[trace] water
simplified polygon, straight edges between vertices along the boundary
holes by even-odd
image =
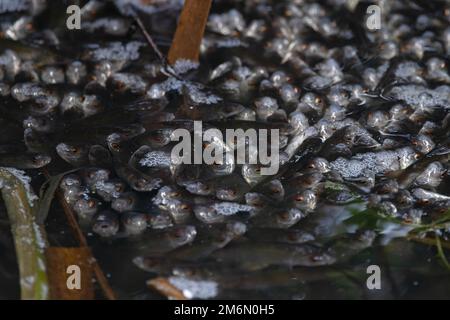
[[[416,48],[435,49],[431,55],[450,50],[445,40],[446,25],[437,23],[431,30],[438,29],[440,45],[425,42],[434,35],[429,33],[412,45],[403,47],[415,62],[403,62],[392,75],[412,83],[376,92],[379,75],[361,77],[371,72],[385,72],[391,59],[387,45],[373,34],[364,40],[358,38],[346,39],[350,31],[329,24],[334,1],[320,1],[326,8],[320,26],[314,23],[318,7],[310,6],[309,19],[305,30],[295,18],[299,9],[293,3],[289,15],[282,10],[284,3],[273,6],[273,17],[268,17],[267,6],[257,4],[253,13],[244,2],[228,3],[217,0],[206,36],[200,64],[185,61],[173,67],[176,72],[186,78],[165,77],[157,71],[160,65],[138,32],[131,27],[131,22],[118,16],[117,29],[103,30],[107,23],[99,18],[88,25],[87,30],[99,28],[102,39],[99,43],[96,32],[67,34],[58,22],[64,9],[60,4],[50,9],[51,24],[56,24],[58,33],[47,35],[49,43],[61,34],[61,44],[57,41],[50,46],[61,54],[71,50],[73,44],[90,44],[83,54],[71,52],[66,55],[73,68],[80,64],[76,59],[86,59],[84,69],[63,73],[62,66],[46,66],[46,59],[56,58],[38,50],[34,53],[39,66],[24,67],[23,73],[14,78],[15,58],[9,50],[1,54],[0,64],[7,76],[3,85],[11,84],[12,98],[6,90],[2,93],[8,103],[26,102],[42,94],[45,98],[27,106],[35,114],[53,112],[59,121],[95,114],[99,109],[121,106],[146,94],[155,104],[168,102],[166,119],[176,118],[182,94],[187,93],[192,102],[206,104],[193,115],[184,110],[193,119],[217,116],[208,108],[224,101],[222,95],[210,92],[210,88],[191,80],[206,82],[213,68],[228,60],[231,64],[230,75],[219,76],[207,85],[214,87],[218,84],[224,96],[247,107],[247,117],[266,121],[273,114],[278,121],[285,121],[297,111],[299,131],[304,130],[304,135],[295,136],[285,150],[291,157],[297,150],[295,142],[303,141],[309,133],[327,138],[345,125],[361,122],[364,129],[357,132],[357,136],[364,135],[367,126],[376,137],[379,122],[388,122],[394,109],[384,110],[383,102],[391,109],[390,101],[381,100],[381,93],[410,105],[399,124],[419,123],[421,128],[406,128],[404,137],[375,151],[362,143],[354,150],[334,150],[339,141],[328,142],[330,165],[353,187],[336,196],[335,202],[354,203],[339,206],[330,204],[332,195],[318,196],[318,206],[285,232],[296,230],[312,234],[320,244],[337,250],[338,263],[327,266],[302,267],[286,265],[273,265],[260,269],[248,260],[245,268],[239,264],[209,266],[210,259],[203,259],[196,263],[194,277],[177,274],[166,275],[170,281],[184,290],[188,297],[219,299],[396,299],[448,299],[450,295],[450,273],[437,253],[436,247],[405,239],[412,226],[392,222],[393,217],[400,223],[409,211],[395,210],[376,217],[370,214],[353,216],[367,208],[371,187],[354,186],[371,178],[382,183],[388,174],[410,164],[410,154],[401,157],[399,150],[421,150],[410,136],[425,128],[423,123],[429,117],[437,127],[447,125],[443,120],[448,114],[448,76],[444,70],[433,75],[431,70],[419,69],[430,62],[428,55]],[[139,238],[102,239],[86,227],[85,234],[94,255],[118,297],[122,299],[163,299],[161,295],[147,287],[146,281],[161,274],[142,271],[132,262],[135,257],[129,250],[135,245],[146,246],[145,241]],[[18,273],[13,243],[4,206],[0,200],[0,299],[16,299],[20,297]],[[49,242],[54,246],[77,246],[63,213],[55,200],[46,223]],[[160,48],[166,52],[175,26],[177,11],[170,10],[149,20],[148,24]],[[214,208],[229,219],[246,222],[251,232],[255,226],[247,211],[252,208],[242,202],[237,205],[213,204]],[[140,161],[141,166],[168,167],[167,153],[153,151]],[[377,237],[373,244],[360,249],[361,241],[349,241],[345,238],[367,229],[377,231]],[[341,90],[338,84],[328,92],[326,87],[334,82],[347,81],[352,85],[360,83],[370,87],[374,104],[357,88]],[[232,244],[255,243],[255,252],[270,246],[264,233],[251,240],[245,237],[234,240]],[[367,285],[369,266],[379,267],[381,274],[380,289],[370,290]],[[35,38],[24,29],[10,31],[26,43],[40,44],[40,35]],[[439,212],[417,202],[413,208],[424,210],[423,223],[429,223]],[[54,173],[69,170],[71,166],[57,157],[51,168]],[[267,20],[277,28],[266,34],[258,28],[258,19]],[[409,23],[409,17],[404,17],[420,37],[422,32],[419,22],[427,24],[427,17]],[[435,191],[449,195],[448,173]],[[188,223],[195,225],[201,235],[210,228],[193,217]],[[35,171],[29,171],[36,191],[44,179]],[[46,148],[30,138],[25,142],[38,150]],[[364,45],[369,39],[378,46],[382,42],[385,51]],[[34,26],[39,30],[48,23],[40,17]],[[265,83],[258,83],[258,65],[266,68],[261,73]],[[19,120],[19,134],[11,134],[22,144],[23,134]],[[203,237],[186,247],[209,243]],[[438,143],[445,139],[445,133],[431,137]],[[292,206],[287,198],[274,205]],[[113,8],[107,8],[105,15],[118,15]],[[394,200],[388,198],[383,208],[388,210]],[[271,102],[258,107],[257,98]],[[352,49],[362,51],[360,57],[351,55]],[[226,24],[222,24],[220,14],[227,13]],[[10,130],[2,138],[2,144],[8,142]],[[1,11],[10,11],[18,8],[0,6]],[[91,90],[102,99],[87,94],[83,91]],[[35,80],[32,85],[12,85]],[[170,1],[169,6],[179,6],[179,1]],[[8,50],[12,44],[6,41],[2,45]],[[30,111],[20,104],[19,112]],[[140,196],[154,197],[154,191]],[[45,91],[48,83],[55,92]],[[121,12],[128,12],[129,8],[121,6]],[[66,93],[75,88],[81,92]],[[346,46],[347,50],[331,51]],[[84,86],[91,79],[98,81]],[[347,122],[338,122],[348,115]],[[427,141],[419,141],[427,148]],[[362,181],[350,180],[362,177]],[[377,112],[367,113],[372,108]]]

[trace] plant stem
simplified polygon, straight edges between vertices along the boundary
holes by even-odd
[[[49,290],[46,269],[46,261],[44,251],[47,245],[45,230],[42,225],[37,223],[34,214],[33,207],[38,205],[30,197],[22,181],[9,170],[5,168],[0,168],[0,186],[3,199],[5,203],[14,240],[20,275],[21,299],[44,300],[49,299]]]

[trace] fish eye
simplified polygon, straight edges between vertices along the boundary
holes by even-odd
[[[120,149],[120,145],[117,143],[112,143],[111,146],[113,149],[118,150]]]
[[[89,208],[94,208],[95,206],[95,201],[91,199],[92,200],[87,201],[89,202],[87,203]]]
[[[141,179],[138,179],[137,183],[136,183],[138,187],[142,188],[143,187],[144,187],[147,182],[147,180],[143,178],[139,178]]]
[[[316,104],[320,104],[322,101],[323,100],[319,97],[316,97],[314,101],[315,101]]]
[[[189,205],[185,204],[183,204],[179,207],[184,210],[185,210],[189,209]]]
[[[260,173],[261,171],[261,167],[260,169],[259,167],[255,169],[256,174],[257,173]]]
[[[184,232],[183,229],[175,229],[173,233],[173,235],[177,238],[182,238],[184,236]]]
[[[223,242],[223,241],[227,240],[227,238],[225,234],[219,234],[217,239],[219,242]]]
[[[295,241],[297,238],[296,234],[294,233],[290,233],[287,235],[287,239],[291,241]]]
[[[73,153],[79,153],[79,148],[77,147],[72,146],[71,148],[70,146],[70,152]]]
[[[264,205],[260,202],[256,202],[258,203],[254,203],[253,206],[258,208],[262,208],[263,206]]]
[[[130,206],[133,202],[132,198],[128,198],[127,201],[127,202]]]
[[[296,201],[300,202],[304,201],[304,196],[302,195],[297,195],[295,198]]]
[[[180,195],[180,193],[176,191],[172,192],[170,194],[171,197],[179,197]]]
[[[289,216],[289,213],[287,212],[283,212],[279,214],[279,218],[282,220],[288,220]]]
[[[119,184],[116,184],[115,187],[115,191],[120,192],[124,191],[123,190],[123,185]]]

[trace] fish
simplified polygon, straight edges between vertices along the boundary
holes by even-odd
[[[264,241],[272,243],[282,243],[299,244],[311,242],[315,241],[316,237],[310,232],[291,228],[287,229],[280,229],[269,227],[263,227],[251,228],[244,236],[252,241]]]
[[[115,166],[115,170],[118,176],[129,184],[132,189],[136,191],[144,192],[148,192],[158,188],[162,181],[160,178],[155,178],[147,176],[135,169],[127,165],[117,164]]]
[[[132,191],[123,192],[111,201],[111,208],[119,213],[131,211],[148,212],[153,208],[151,201],[145,200],[141,197],[137,193]]]
[[[285,244],[267,244],[258,246],[257,243],[242,243],[229,246],[212,254],[212,258],[224,264],[232,264],[241,269],[251,271],[261,270],[271,266],[289,266],[287,267],[302,266],[313,267],[331,265],[336,262],[336,257],[322,249],[308,244],[295,245]]]
[[[129,211],[124,213],[123,212],[120,217],[122,225],[123,225],[124,231],[127,235],[134,236],[140,235],[146,231],[148,225],[147,220],[147,215],[144,213]]]
[[[265,212],[252,219],[252,222],[259,227],[274,228],[288,229],[296,224],[302,219],[308,215],[297,208],[287,208],[278,208],[274,210],[270,210],[266,209]]]
[[[129,240],[130,246],[130,250],[135,257],[140,256],[151,256],[158,257],[183,246],[191,244],[195,239],[197,235],[197,229],[191,225],[180,225],[164,229],[156,230],[142,234],[140,238],[135,240]],[[134,243],[130,243],[130,241],[134,241]]]
[[[92,224],[92,231],[98,235],[103,238],[110,238],[116,235],[119,230],[119,218],[117,214],[110,210],[106,210],[98,213],[93,219]]]
[[[90,196],[84,197],[83,196],[74,202],[73,209],[77,215],[81,224],[86,225],[92,223],[92,220],[99,210],[101,202],[95,198]]]
[[[126,188],[126,184],[122,180],[118,179],[110,179],[108,180],[100,180],[95,182],[91,188],[93,192],[94,192],[106,202],[110,202],[114,199],[118,198],[125,192]]]
[[[126,270],[132,260],[141,269],[162,276],[214,282],[220,293],[216,298],[235,298],[253,293],[276,298],[283,287],[283,296],[293,297],[305,282],[334,278],[336,268],[354,264],[353,257],[376,244],[380,230],[369,230],[359,225],[350,228],[341,221],[355,210],[378,210],[382,218],[410,225],[437,226],[436,235],[445,235],[445,228],[436,223],[448,209],[450,179],[448,163],[450,151],[450,75],[448,57],[450,50],[449,10],[443,1],[386,2],[382,7],[382,29],[372,32],[365,5],[360,1],[296,1],[278,2],[262,0],[212,6],[201,47],[199,62],[181,60],[169,65],[158,49],[169,47],[181,1],[157,1],[143,6],[143,1],[113,1],[112,5],[93,0],[81,7],[82,28],[76,32],[68,30],[63,5],[34,1],[0,2],[0,22],[0,166],[24,170],[38,187],[41,168],[55,176],[72,166],[73,171],[62,178],[60,187],[64,200],[75,213],[84,233],[99,240],[100,252],[122,255],[111,267]],[[277,173],[263,176],[263,163],[241,163],[236,158],[238,149],[250,142],[221,139],[228,129],[255,130],[279,130]],[[216,134],[202,141],[202,152],[214,146],[225,151],[214,163],[181,164],[171,159],[177,128],[194,134],[195,121],[202,121],[203,131],[216,128]],[[145,31],[139,22],[145,19],[152,28],[151,42]],[[247,155],[256,155],[255,150],[248,148]],[[153,49],[156,59],[148,59]],[[117,272],[112,278],[120,282]]]
[[[29,152],[25,153],[21,152],[19,153],[0,153],[0,166],[9,167],[13,167],[19,169],[38,169],[46,166],[53,160],[49,155],[38,153],[33,153]]]
[[[59,156],[64,160],[75,167],[80,167],[88,164],[88,158],[89,146],[83,145],[71,145],[63,143],[59,143],[56,147],[56,151]]]
[[[88,156],[89,166],[112,168],[113,164],[113,160],[111,155],[108,149],[101,145],[93,145],[89,147]]]

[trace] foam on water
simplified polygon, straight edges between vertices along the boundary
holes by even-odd
[[[388,96],[395,99],[401,100],[414,107],[433,107],[440,106],[449,109],[450,107],[450,86],[444,85],[438,87],[434,89],[430,89],[420,85],[402,85],[394,87],[390,90]]]
[[[137,60],[139,57],[139,51],[140,47],[144,46],[144,43],[136,41],[130,41],[132,42],[125,43],[117,42],[113,42],[109,43],[106,47],[101,47],[93,49],[92,55],[93,59],[97,61],[106,60],[116,60],[120,61],[133,60]]]
[[[140,165],[148,167],[170,167],[171,163],[171,159],[169,155],[167,153],[160,151],[151,151],[146,154],[139,162]]]
[[[0,13],[13,12],[23,11],[28,10],[30,4],[30,0],[13,0],[15,1],[7,0],[0,0]]]
[[[233,215],[241,211],[248,212],[255,208],[251,207],[253,206],[238,204],[240,203],[226,202],[220,202],[218,203],[214,203],[212,206],[214,210],[218,213],[226,216]]]
[[[185,277],[177,276],[173,276],[168,279],[171,284],[181,291],[182,291],[184,296],[189,299],[195,299],[193,298],[204,299],[210,299],[215,297],[218,293],[218,285],[216,282],[203,280],[193,280]]]
[[[183,89],[186,88],[188,92],[190,97],[193,101],[197,103],[210,104],[214,104],[219,102],[223,99],[213,94],[208,93],[204,92],[204,87],[200,84],[178,79],[173,77],[169,77],[168,79],[163,82],[156,85],[161,89],[166,92],[171,91],[176,91],[181,94]],[[152,91],[152,88],[149,90]]]
[[[398,170],[400,169],[399,154],[397,151],[381,151],[379,152],[370,152],[356,155],[350,159],[348,159],[341,157],[330,163],[331,168],[341,174],[343,178],[352,178],[364,176],[368,173],[378,174],[386,172]]]
[[[187,59],[178,59],[173,66],[174,71],[178,74],[183,74],[191,70],[197,69],[199,67],[199,63],[198,62]]]

